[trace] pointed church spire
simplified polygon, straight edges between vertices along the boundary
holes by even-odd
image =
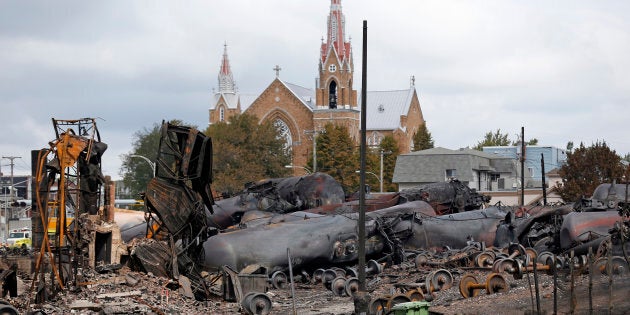
[[[350,43],[345,41],[345,17],[342,12],[341,0],[331,0],[330,12],[328,17],[327,30],[327,42],[322,43],[321,56],[321,60],[325,63],[328,53],[330,49],[335,49],[341,62],[347,62],[350,58]]]
[[[222,60],[218,77],[219,89],[219,93],[228,92],[235,93],[235,88],[236,88],[232,73],[230,68],[229,61],[227,53],[227,42],[224,45],[224,52]]]

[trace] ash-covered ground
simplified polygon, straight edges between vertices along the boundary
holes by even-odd
[[[83,281],[74,286],[62,290],[43,303],[35,303],[31,288],[31,276],[22,273],[18,274],[18,297],[4,299],[22,314],[248,314],[239,303],[223,301],[220,280],[215,282],[211,289],[215,294],[205,301],[199,301],[185,296],[190,294],[176,281],[131,270],[127,267],[104,273],[84,272],[82,276]],[[541,271],[537,273],[537,280],[530,272],[517,280],[507,273],[502,275],[507,281],[508,292],[489,294],[483,288],[477,297],[463,298],[459,289],[459,282],[464,274],[471,274],[483,284],[492,270],[462,267],[445,269],[452,275],[452,283],[433,293],[432,298],[425,292],[425,297],[430,300],[429,312],[433,314],[534,314],[539,307],[543,314],[554,314],[554,277]],[[598,273],[591,278],[582,270],[575,270],[572,278],[567,268],[558,271],[556,300],[557,314],[597,314],[630,314],[630,278],[628,274],[609,276]],[[321,283],[312,279],[306,283],[294,282],[294,297],[289,283],[282,289],[270,289],[265,293],[273,303],[269,314],[294,314],[320,314],[356,314],[352,297],[334,294]],[[413,264],[405,263],[384,268],[381,273],[368,276],[366,280],[368,292],[373,301],[378,298],[386,300],[394,296],[404,295],[411,288],[426,283],[426,277],[440,266],[416,268]],[[387,307],[380,312],[386,315]],[[538,295],[535,289],[536,281],[538,285]]]

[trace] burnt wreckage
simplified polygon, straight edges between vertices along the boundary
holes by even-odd
[[[211,196],[211,140],[195,129],[163,124],[155,177],[148,185],[145,198],[148,212],[148,236],[163,242],[137,242],[132,248],[132,260],[155,274],[182,279],[185,275],[190,281],[195,297],[202,300],[209,292],[200,271],[222,271],[229,288],[223,291],[224,298],[267,305],[267,301],[256,295],[237,294],[239,281],[250,281],[254,278],[266,278],[287,271],[291,267],[306,275],[322,266],[347,266],[355,263],[358,256],[358,200],[346,199],[342,188],[332,177],[323,173],[284,178],[268,179],[250,184],[236,197],[214,201]],[[619,256],[623,249],[618,240],[627,234],[627,215],[617,210],[628,206],[627,196],[617,189],[607,188],[605,198],[598,191],[592,200],[583,200],[575,210],[572,205],[512,207],[498,205],[482,208],[491,200],[457,181],[425,185],[395,193],[369,194],[366,199],[366,255],[391,264],[401,263],[407,258],[417,256],[416,264],[427,263],[427,258],[443,253],[458,249],[469,250],[473,245],[477,250],[467,259],[475,259],[485,247],[506,248],[519,244],[540,252],[550,251],[559,254],[573,250],[580,256],[589,247],[595,247],[599,258],[605,258],[606,249],[610,248],[615,256]],[[482,255],[477,260],[486,265],[493,263]],[[264,291],[265,284],[258,283],[258,291]],[[123,239],[133,239],[129,235],[123,231]]]
[[[32,283],[31,290],[36,292],[36,301],[40,302],[56,295],[60,290],[81,282],[86,268],[101,270],[107,268],[120,268],[122,256],[126,255],[126,246],[122,243],[120,230],[114,220],[114,194],[113,183],[108,176],[103,176],[101,172],[101,159],[108,146],[100,138],[95,119],[87,118],[72,120],[62,120],[52,118],[56,138],[49,143],[49,148],[32,152],[34,184],[32,215],[33,247],[36,252],[35,259],[35,279]]]

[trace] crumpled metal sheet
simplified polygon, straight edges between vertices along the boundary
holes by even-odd
[[[318,262],[335,263],[349,262],[357,259],[358,252],[356,246],[358,239],[358,213],[342,215],[321,215],[304,212],[296,212],[288,214],[277,215],[268,219],[267,224],[260,224],[254,227],[219,234],[210,238],[204,243],[205,259],[204,268],[216,269],[226,264],[234,269],[239,270],[250,264],[259,264],[264,266],[272,272],[276,270],[283,270],[288,267],[286,256],[287,247],[290,249],[294,266],[305,265]],[[397,217],[402,214],[411,215],[425,211],[435,215],[429,205],[421,201],[417,201],[368,213],[366,220],[366,255],[382,252],[385,244],[377,233],[376,218]]]
[[[458,180],[451,180],[453,181],[425,184],[417,187],[406,189],[400,192],[400,197],[407,201],[422,200],[429,203],[438,214],[443,214],[467,211],[479,209],[486,203],[490,201],[490,196],[480,194]]]
[[[150,272],[156,276],[166,277],[170,277],[171,272],[168,269],[172,257],[172,253],[168,245],[164,242],[157,241],[146,239],[138,243],[133,246],[130,254],[131,258],[144,269],[147,273]]]
[[[563,222],[560,232],[560,242],[561,248],[566,249],[581,243],[587,242],[604,235],[608,235],[610,229],[614,226],[616,222],[620,222],[622,219],[617,211],[603,211],[599,212],[573,212],[566,215]]]
[[[277,213],[287,213],[320,207],[340,204],[344,202],[345,195],[342,187],[333,177],[324,173],[315,173],[311,175],[263,180],[249,186],[240,194],[234,197],[216,201],[212,213],[206,212],[208,219],[208,226],[223,229],[240,223],[241,217],[249,211],[263,211]]]

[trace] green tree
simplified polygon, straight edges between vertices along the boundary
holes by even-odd
[[[608,147],[605,142],[597,142],[589,147],[585,147],[582,142],[573,152],[567,152],[567,163],[560,168],[559,173],[564,183],[558,188],[560,196],[566,201],[577,201],[583,196],[590,196],[598,185],[605,183],[609,183],[613,181],[622,182],[624,173],[626,169],[621,162],[621,157]]]
[[[358,187],[358,177],[355,172],[359,169],[359,151],[350,136],[346,127],[328,124],[324,128],[325,132],[317,136],[317,171],[324,172],[330,175],[338,181],[342,186],[347,194],[354,192]],[[312,169],[312,163],[310,159],[307,166]]]
[[[427,129],[426,124],[422,124],[413,136],[413,151],[417,151],[434,148],[434,141],[431,134]]]
[[[481,151],[483,150],[483,147],[490,146],[510,146],[508,145],[516,146],[520,145],[520,141],[519,137],[514,141],[510,142],[508,133],[504,134],[498,129],[494,132],[490,131],[486,133],[483,140],[477,143],[477,145],[473,147],[473,149]],[[532,138],[524,144],[529,145],[538,145],[538,138]]]
[[[231,196],[243,190],[245,184],[267,178],[274,178],[288,176],[290,171],[283,166],[290,164],[291,158],[290,148],[280,134],[277,128],[270,121],[259,124],[256,116],[249,114],[243,114],[230,117],[229,122],[220,122],[209,126],[205,133],[213,139],[213,188],[217,191]]]
[[[533,138],[531,139],[525,143],[525,145],[529,145],[533,146],[538,145],[538,140],[537,138]],[[513,141],[511,145],[514,146],[520,146],[520,144],[521,144],[519,139],[517,139]]]
[[[129,194],[121,197],[124,198],[139,198],[139,194],[145,191],[148,183],[153,176],[153,170],[151,165],[144,158],[148,159],[154,164],[156,161],[160,139],[161,123],[154,123],[152,128],[145,128],[135,132],[133,136],[132,149],[130,153],[121,156],[122,162],[120,172],[124,184],[129,190]],[[184,125],[182,121],[178,120],[173,120],[169,123],[176,125]],[[145,158],[137,157],[141,156]]]
[[[484,150],[482,148],[486,146],[506,146],[510,145],[510,141],[508,138],[508,134],[503,134],[500,129],[497,129],[496,132],[489,131],[485,135],[483,140],[477,143],[478,144],[472,148],[480,151]]]

